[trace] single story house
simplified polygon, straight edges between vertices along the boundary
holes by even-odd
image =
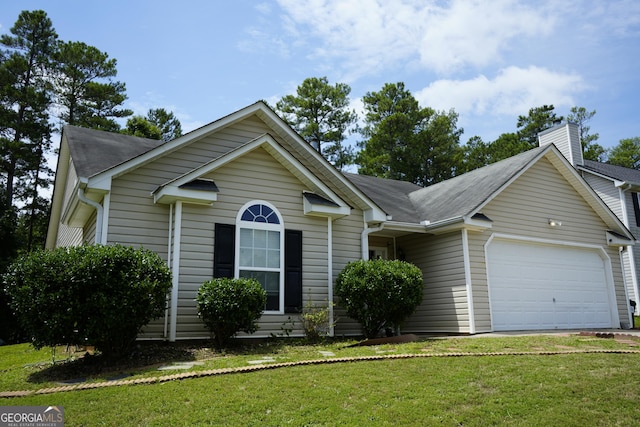
[[[334,299],[333,288],[337,275],[349,261],[373,256],[406,260],[420,267],[424,275],[424,301],[403,327],[403,333],[478,333],[487,331],[629,327],[631,321],[621,255],[635,240],[632,234],[552,143],[427,188],[404,182],[344,173],[333,167],[263,102],[257,102],[172,141],[164,142],[68,126],[63,129],[46,248],[93,243],[142,246],[158,253],[172,269],[173,284],[165,316],[147,326],[139,338],[171,340],[205,338],[209,335],[196,313],[195,296],[202,283],[214,277],[256,277],[267,291],[268,300],[255,337],[281,333],[285,323],[294,320],[293,336],[303,334],[295,314],[304,303],[326,304]],[[347,317],[337,305],[330,314],[339,319],[332,334],[359,334],[359,325]]]
[[[640,174],[639,170],[583,159],[578,126],[572,123],[564,123],[553,127],[541,133],[539,137],[541,145],[551,143],[555,144],[586,181],[634,236],[638,236],[640,231],[640,206],[638,196],[640,189]],[[638,283],[640,264],[640,245],[637,241],[634,245],[630,245],[623,253],[624,277],[629,296],[635,303],[640,302],[640,287]]]

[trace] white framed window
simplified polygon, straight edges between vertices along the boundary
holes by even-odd
[[[275,207],[266,201],[256,200],[245,204],[239,211],[236,220],[236,266],[235,276],[242,278],[254,278],[260,283],[267,293],[267,301],[264,313],[283,313],[284,299],[284,276],[283,272],[284,258],[284,224],[281,216]]]

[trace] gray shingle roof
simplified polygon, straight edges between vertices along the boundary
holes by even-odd
[[[137,137],[67,125],[63,130],[63,134],[67,139],[75,168],[79,177],[89,177],[136,157],[164,143],[164,141]]]
[[[634,169],[588,160],[584,160],[584,164],[583,168],[611,178],[613,179],[630,183],[640,184],[640,171]]]
[[[410,193],[423,188],[421,186],[408,182],[348,173],[343,173],[347,178],[389,215],[391,215],[393,221],[406,222],[419,222],[417,213],[409,197]]]
[[[411,183],[352,174],[344,174],[395,221],[414,223],[419,223],[425,220],[433,223],[449,219],[460,218],[471,213],[485,202],[505,184],[543,153],[549,146],[536,148],[512,157],[425,188]]]

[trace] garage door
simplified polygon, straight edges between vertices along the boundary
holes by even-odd
[[[495,240],[488,245],[488,264],[489,292],[493,330],[528,330],[551,329],[602,328],[613,327],[611,314],[610,293],[607,284],[604,261],[597,251],[572,247],[536,244],[527,242]]]

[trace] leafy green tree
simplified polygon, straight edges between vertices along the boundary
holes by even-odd
[[[421,121],[421,114],[418,102],[401,81],[395,84],[386,83],[379,92],[369,92],[363,96],[363,101],[365,110],[364,125],[360,130],[361,135],[366,139],[359,143],[361,150],[357,156],[356,161],[359,165],[359,173],[386,178],[397,179],[404,179],[403,166],[409,141],[413,136],[414,126]]]
[[[570,110],[567,120],[578,125],[583,153],[583,159],[603,162],[606,156],[606,149],[596,142],[599,137],[599,133],[589,134],[590,128],[586,123],[591,120],[596,113],[596,110],[591,111],[587,111],[586,108],[574,106]]]
[[[161,132],[161,139],[166,142],[182,136],[182,129],[180,121],[175,116],[173,112],[168,112],[163,108],[158,108],[156,109],[151,109],[148,111],[146,119],[158,128]]]
[[[308,142],[322,154],[322,144],[329,144],[327,152],[332,154],[332,159],[343,165],[349,160],[352,153],[340,144],[345,140],[349,127],[353,125],[357,119],[355,111],[349,109],[349,96],[351,89],[348,85],[343,83],[329,84],[327,77],[315,78],[306,78],[298,87],[295,95],[284,96],[276,105],[276,111]]]
[[[110,114],[114,112],[114,117],[124,117],[129,110],[119,110],[115,105],[111,110],[98,106],[95,97],[104,93],[111,101],[121,105],[125,100],[123,83],[111,81],[117,74],[117,61],[94,47],[81,42],[59,42],[54,56],[56,71],[52,76],[56,91],[58,105],[61,107],[59,117],[64,123],[83,126],[92,123],[92,115],[99,112],[104,119],[108,118]]]
[[[425,186],[450,178],[456,174],[463,154],[459,145],[459,137],[462,131],[456,127],[458,115],[454,112],[438,112],[430,108],[421,108],[409,90],[405,89],[404,83],[400,82],[394,84],[386,83],[380,92],[369,92],[363,98],[364,107],[366,112],[364,120],[365,124],[361,131],[364,140],[359,143],[362,150],[358,153],[356,161],[359,165],[359,173],[381,177],[408,181]]]
[[[554,105],[544,105],[540,107],[531,108],[527,116],[519,115],[517,123],[517,135],[522,142],[528,144],[528,149],[534,148],[538,146],[538,134],[554,125],[554,123],[563,121],[563,116],[556,116]]]
[[[620,140],[619,144],[611,149],[609,152],[608,163],[629,168],[640,170],[640,137],[633,137]]]
[[[480,136],[472,136],[462,148],[462,160],[460,168],[460,172],[463,173],[482,167],[490,163],[489,144],[485,143]]]
[[[84,127],[112,132],[119,132],[121,128],[116,119],[126,117],[134,114],[130,109],[122,108],[123,103],[127,98],[125,84],[120,82],[99,83],[92,81],[86,84],[85,93],[85,101],[81,109],[76,125]]]
[[[11,35],[5,34],[0,37],[0,45],[3,47],[0,58],[0,170],[5,181],[6,189],[5,197],[9,205],[13,205],[15,188],[19,187],[26,188],[31,186],[29,173],[39,169],[44,162],[43,157],[50,148],[51,127],[49,123],[48,109],[51,103],[51,87],[47,78],[51,69],[51,59],[56,43],[57,35],[47,14],[41,10],[31,12],[27,11],[21,12],[15,24],[10,30]]]
[[[122,131],[122,133],[130,135],[152,139],[160,140],[162,137],[162,131],[154,124],[144,117],[140,116],[133,116],[127,120],[126,127]]]

